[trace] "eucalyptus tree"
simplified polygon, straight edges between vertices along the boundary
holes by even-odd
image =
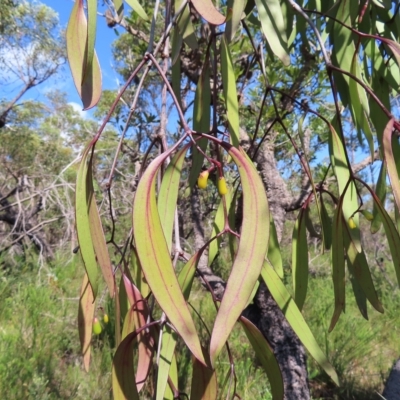
[[[239,320],[270,380],[273,398],[309,399],[304,347],[337,385],[337,374],[318,345],[301,312],[308,295],[308,235],[318,237],[322,251],[330,251],[334,294],[334,309],[329,329],[333,330],[345,306],[345,287],[349,276],[360,313],[367,319],[367,300],[379,313],[384,310],[375,290],[362,239],[360,218],[370,221],[372,233],[383,228],[398,279],[400,275],[400,240],[398,229],[400,198],[397,133],[400,125],[391,105],[391,96],[397,94],[400,79],[399,4],[391,1],[354,2],[274,0],[229,1],[217,9],[211,1],[199,0],[156,3],[154,7],[134,1],[110,0],[105,15],[108,27],[122,26],[132,37],[121,39],[115,51],[125,80],[95,136],[91,138],[83,152],[76,183],[76,225],[81,254],[86,272],[82,287],[79,316],[79,326],[85,369],[89,368],[92,325],[101,272],[111,297],[115,299],[117,348],[113,364],[113,393],[115,398],[138,398],[154,362],[156,366],[154,397],[179,398],[176,369],[176,344],[179,336],[193,355],[192,398],[216,398],[218,390],[216,371],[220,358],[228,357],[230,367],[220,393],[237,398],[235,364],[229,349],[229,334]],[[117,160],[126,142],[125,134],[142,114],[137,109],[145,100],[149,84],[159,89],[159,126],[145,143],[133,196],[131,229],[127,229],[123,246],[113,240],[116,224],[104,235],[93,186],[94,154],[106,123],[121,114],[120,101],[128,106],[106,187],[111,215],[113,207],[112,191]],[[86,109],[96,105],[101,95],[101,69],[95,53],[97,1],[88,1],[86,14],[83,0],[75,1],[67,31],[68,56],[75,83]],[[188,305],[193,279],[197,274],[217,307],[214,324],[207,338],[200,340],[193,317]],[[292,295],[283,282],[282,258],[279,245],[288,213],[297,214],[292,237]],[[184,202],[190,202],[194,247],[185,247],[179,214]],[[226,282],[213,271],[213,262],[223,242],[228,247],[231,269]],[[382,160],[376,188],[364,181],[358,172],[378,159]],[[219,195],[220,203],[207,230],[206,218],[201,212],[203,202],[214,202]],[[312,161],[324,145],[328,148],[329,163],[325,168]],[[288,164],[286,171],[300,171],[289,189],[286,176],[280,172],[279,162]],[[387,176],[392,186],[393,216],[385,208]],[[172,116],[168,111],[172,103],[177,117],[175,135],[169,135]],[[367,147],[366,157],[355,165],[351,153]],[[198,195],[210,178],[213,196]],[[134,42],[128,58],[122,40]],[[373,202],[373,210],[365,209],[366,194]],[[125,4],[132,6],[134,13],[126,17]],[[139,348],[134,363],[133,350]],[[327,204],[333,204],[333,214]]]

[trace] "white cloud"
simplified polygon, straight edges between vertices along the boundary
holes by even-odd
[[[75,102],[69,102],[68,104],[73,107],[73,109],[79,113],[82,118],[87,118],[88,114],[87,111],[83,111],[82,107],[83,106]]]

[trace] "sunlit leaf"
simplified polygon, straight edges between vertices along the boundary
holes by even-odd
[[[81,348],[81,352],[83,356],[83,365],[87,373],[89,371],[91,348],[92,329],[93,317],[94,319],[95,302],[91,286],[89,283],[88,276],[89,275],[85,274],[82,284],[80,298],[79,302],[78,321],[78,328],[80,340]]]
[[[184,42],[193,50],[198,48],[197,40],[195,34],[193,25],[191,20],[191,16],[190,12],[189,5],[186,5],[178,18],[177,25]],[[179,9],[182,3],[182,0],[175,0],[175,10]]]
[[[216,26],[221,25],[225,22],[226,18],[217,10],[211,0],[191,0],[191,3],[199,14],[209,23]]]
[[[270,232],[268,250],[267,257],[269,261],[274,268],[279,277],[283,278],[284,274],[283,267],[283,263],[279,243],[278,239],[275,224],[272,215],[270,215]]]
[[[155,183],[158,170],[170,153],[166,152],[152,161],[143,175],[138,185],[133,206],[133,230],[136,247],[141,266],[147,281],[158,303],[194,355],[201,362],[205,363],[202,352],[199,339],[189,310],[178,283],[170,257],[167,243],[164,236],[156,202]]]
[[[88,28],[85,14],[83,6],[83,0],[77,0],[73,7],[66,32],[67,50],[68,58],[75,85],[83,103],[84,109],[88,109],[94,107],[98,102],[100,98],[102,89],[101,72],[96,53],[94,52],[91,65],[87,65]],[[91,39],[94,46],[94,39],[92,35]]]
[[[140,4],[138,0],[125,0],[130,7],[140,16],[143,20],[148,21],[149,19],[145,11],[141,5]]]
[[[284,391],[283,380],[280,368],[272,349],[264,336],[254,324],[241,315],[240,320],[241,324],[255,352],[257,358],[260,362],[266,373],[267,373],[268,379],[271,385],[272,398],[276,400],[284,398]]]
[[[191,393],[190,400],[217,400],[217,376],[215,370],[212,370],[199,363],[197,359],[193,358],[193,368],[191,388]]]
[[[263,32],[268,43],[274,54],[286,65],[290,65],[290,60],[287,47],[286,28],[279,0],[255,0],[257,7],[259,19],[260,19]]]
[[[305,217],[305,210],[301,208],[293,230],[292,241],[292,276],[293,282],[294,298],[299,310],[302,310],[306,298],[309,272],[308,271],[308,248],[306,228]]]
[[[227,6],[231,16],[227,19],[226,23],[225,32],[225,36],[228,44],[232,41],[238,28],[240,24],[246,4],[246,0],[229,0]]]
[[[96,32],[97,18],[97,0],[87,0],[88,27],[87,34],[87,43],[86,64],[84,67],[83,77],[83,81],[85,80],[85,76],[87,72],[92,70],[93,66],[92,67],[93,62],[95,47]]]
[[[234,325],[247,303],[259,276],[262,265],[267,252],[269,233],[269,212],[267,199],[262,182],[255,167],[246,154],[243,149],[230,146],[223,144],[236,164],[240,173],[243,195],[243,221],[240,240],[238,249],[214,325],[210,346],[210,358],[213,366],[217,357],[225,343]]]
[[[303,344],[310,354],[315,360],[324,370],[336,385],[339,385],[339,379],[334,369],[327,359],[324,353],[323,353],[309,328],[295,302],[290,295],[285,286],[276,273],[271,265],[265,262],[262,269],[261,274],[262,277],[273,297],[284,314],[287,320]]]

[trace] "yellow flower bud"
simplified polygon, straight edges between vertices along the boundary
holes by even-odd
[[[374,218],[372,213],[368,210],[361,210],[361,212],[365,218],[369,221],[372,221],[373,219]]]
[[[108,324],[109,320],[109,318],[108,314],[104,314],[103,318],[103,322],[106,324]]]
[[[350,229],[354,229],[356,228],[356,224],[353,218],[354,217],[350,217],[348,220],[348,224],[350,228]]]
[[[102,331],[102,327],[100,321],[95,317],[93,321],[93,333],[96,335],[100,335],[100,334]]]
[[[209,175],[209,171],[207,170],[201,172],[198,178],[197,184],[200,189],[205,189],[207,186],[208,179]]]
[[[228,191],[226,181],[224,177],[220,177],[218,181],[218,189],[219,193],[221,196],[226,195]]]

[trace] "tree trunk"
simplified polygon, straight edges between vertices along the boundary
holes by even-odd
[[[385,387],[383,394],[383,397],[387,400],[396,400],[400,399],[400,359],[398,359],[396,363],[393,366],[389,376],[386,382]]]

